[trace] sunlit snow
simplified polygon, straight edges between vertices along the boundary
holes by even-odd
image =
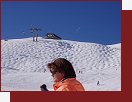
[[[40,37],[38,42],[33,42],[31,38],[19,39],[15,39],[6,41],[2,40],[2,57],[1,55],[2,60],[1,67],[2,65],[1,87],[2,91],[40,91],[40,85],[45,84],[47,85],[48,89],[53,90],[53,82],[52,77],[48,69],[47,68],[47,64],[57,58],[65,58],[71,62],[76,72],[77,78],[84,86],[86,91],[121,91],[121,44],[108,45],[104,45],[95,43],[85,42],[70,41],[66,40],[60,40],[44,39]],[[97,85],[98,80],[99,81],[99,85]]]

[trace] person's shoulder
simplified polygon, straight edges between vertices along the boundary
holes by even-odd
[[[69,85],[68,84],[64,84],[60,86],[56,91],[69,91]]]

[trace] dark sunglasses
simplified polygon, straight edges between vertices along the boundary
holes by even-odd
[[[58,71],[51,71],[50,69],[50,71],[53,77]]]

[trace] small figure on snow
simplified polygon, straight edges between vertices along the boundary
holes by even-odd
[[[97,85],[98,87],[100,84],[98,80]]]
[[[79,69],[79,74],[81,72]]]
[[[44,69],[44,74],[46,71],[46,69]]]
[[[81,72],[79,69],[79,74]]]

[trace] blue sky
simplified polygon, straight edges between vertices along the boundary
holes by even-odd
[[[3,2],[2,5],[2,39],[6,39],[6,35],[9,39],[23,38],[32,37],[30,33],[25,35],[21,32],[28,32],[30,28],[30,25],[34,25],[34,26],[42,29],[41,33],[40,31],[38,35],[43,37],[46,33],[50,32],[54,33],[64,39],[69,40],[79,41],[86,42],[91,42],[103,44],[111,44],[120,43],[121,41],[121,6],[120,2]]]

